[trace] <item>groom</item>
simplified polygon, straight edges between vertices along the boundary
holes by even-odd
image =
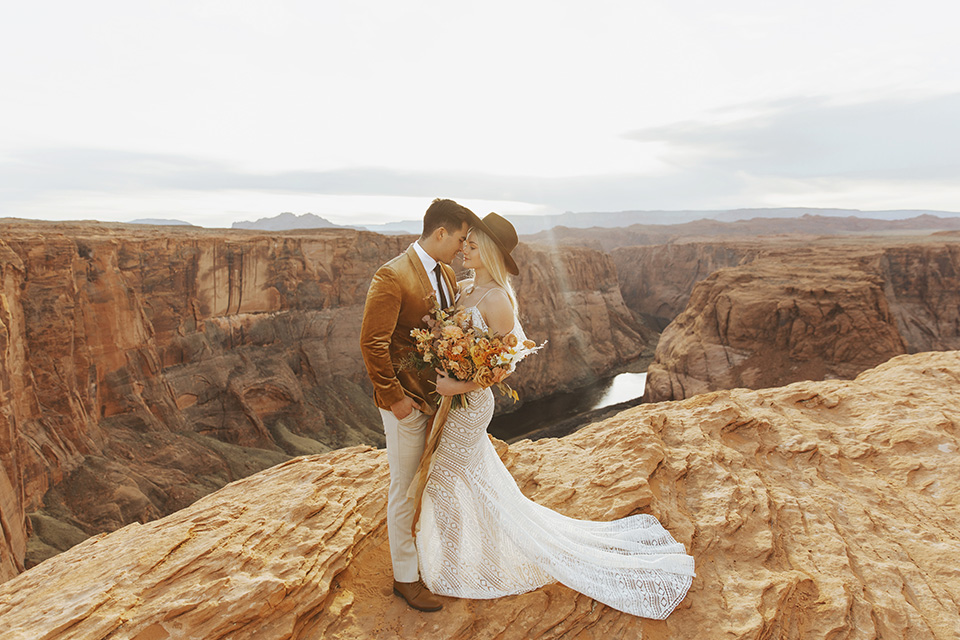
[[[453,305],[458,289],[450,263],[463,246],[468,231],[477,219],[473,212],[451,200],[436,198],[425,212],[421,237],[403,253],[378,269],[368,290],[361,329],[361,351],[383,421],[390,476],[387,512],[387,522],[394,577],[394,592],[405,599],[410,606],[421,611],[437,611],[443,604],[420,582],[418,555],[411,529],[415,508],[414,501],[406,495],[423,452],[428,423],[437,406],[430,399],[437,375],[430,367],[422,371],[401,370],[400,361],[415,348],[410,333],[412,329],[423,325],[423,318],[430,310],[429,298],[432,294],[444,308]]]

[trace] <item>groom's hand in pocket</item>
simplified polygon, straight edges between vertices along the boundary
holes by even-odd
[[[404,396],[404,399],[391,405],[391,412],[393,413],[397,420],[402,420],[409,416],[414,409],[418,407],[417,402],[408,396]]]

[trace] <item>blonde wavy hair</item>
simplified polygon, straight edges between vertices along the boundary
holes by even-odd
[[[510,280],[510,275],[506,267],[501,251],[496,242],[480,229],[473,227],[470,232],[476,240],[482,263],[494,280],[507,294],[512,306],[516,311],[517,306],[515,293]],[[471,274],[475,281],[475,272]]]

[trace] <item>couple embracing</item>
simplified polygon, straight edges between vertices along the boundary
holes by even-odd
[[[434,612],[443,606],[439,596],[487,599],[526,592],[557,581],[625,613],[651,618],[664,619],[684,597],[694,576],[693,560],[653,516],[641,514],[610,522],[583,521],[567,517],[529,501],[521,492],[485,434],[495,408],[492,391],[473,382],[459,381],[442,371],[406,369],[400,364],[415,348],[411,330],[422,326],[433,296],[441,308],[457,308],[469,312],[475,326],[502,336],[515,335],[522,344],[524,337],[509,276],[520,273],[512,254],[519,241],[513,225],[494,212],[481,219],[453,200],[437,199],[426,210],[420,239],[376,272],[368,292],[361,331],[361,350],[383,421],[390,475],[387,520],[395,593],[415,609]],[[448,414],[429,467],[416,524],[417,497],[409,490],[421,461],[438,397],[465,394],[467,402]],[[462,252],[464,267],[472,271],[472,277],[458,283],[450,263]]]

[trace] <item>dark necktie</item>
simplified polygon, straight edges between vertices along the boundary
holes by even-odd
[[[441,267],[440,263],[437,263],[433,271],[434,271],[436,278],[438,294],[439,294],[439,304],[441,309],[446,309],[448,305],[443,284],[443,279],[441,273]]]

